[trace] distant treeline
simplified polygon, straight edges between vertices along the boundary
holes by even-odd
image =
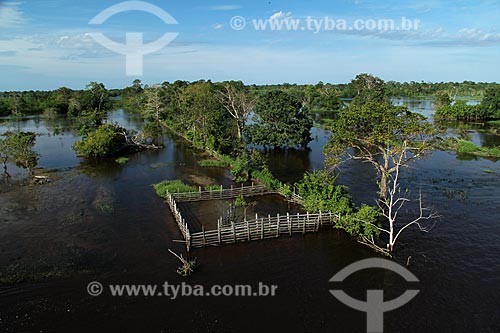
[[[65,87],[61,87],[53,91],[20,91],[0,92],[0,116],[19,116],[41,114],[43,113],[65,115],[69,113],[77,114],[83,109],[94,108],[90,105],[92,91],[88,89],[82,90],[73,90]],[[107,94],[116,96],[119,91],[107,91]]]
[[[88,97],[85,90],[74,90],[63,87],[53,91],[22,91],[0,92],[0,116],[18,116],[47,113],[52,114],[65,114],[78,111],[79,108],[85,108],[85,104]],[[283,84],[275,85],[247,85],[246,89],[250,94],[257,95],[276,90],[284,91],[298,99],[311,110],[320,111],[333,111],[343,108],[342,99],[354,98],[358,93],[356,86],[352,83],[346,84],[333,84],[320,82],[314,85]],[[403,96],[414,97],[435,96],[440,93],[455,97],[472,97],[482,99],[488,90],[500,86],[496,83],[470,82],[472,81],[439,83],[411,82],[402,83],[391,81],[385,83],[385,89],[384,94],[388,97],[396,97]],[[131,90],[136,89],[132,86],[122,89],[107,90],[110,96],[130,95]],[[190,84],[185,81],[177,81],[176,84]],[[167,86],[172,83],[164,82],[161,86]]]
[[[500,86],[493,86],[488,88],[481,103],[476,105],[470,105],[464,100],[458,99],[454,101],[451,98],[447,93],[438,93],[435,105],[436,109],[435,120],[452,120],[467,121],[490,120],[500,119]]]

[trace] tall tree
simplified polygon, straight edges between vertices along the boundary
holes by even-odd
[[[436,94],[435,107],[437,109],[438,109],[442,107],[448,107],[451,105],[452,101],[450,95],[446,92],[439,92]]]
[[[483,100],[481,104],[482,113],[488,118],[493,118],[500,119],[500,85],[495,85],[497,86],[490,87],[487,91]]]
[[[144,106],[142,112],[143,117],[147,120],[152,121],[158,123],[164,118],[166,110],[166,100],[162,86],[151,86],[144,89],[145,100],[144,101]]]
[[[340,117],[331,123],[332,136],[324,149],[327,156],[327,162],[331,165],[337,165],[342,162],[345,155],[350,159],[359,160],[371,163],[375,168],[379,176],[380,197],[386,199],[388,192],[388,177],[396,171],[395,161],[404,144],[407,148],[407,153],[399,164],[406,166],[411,161],[421,157],[432,147],[434,129],[432,125],[426,121],[424,116],[410,111],[406,106],[395,107],[384,103],[370,102],[362,106],[352,105],[347,109],[340,113]]]
[[[245,87],[241,81],[236,82],[233,81],[224,83],[218,97],[223,107],[236,122],[238,139],[242,141],[244,129],[248,118],[254,106],[254,100],[248,93]]]
[[[355,92],[355,95],[351,103],[351,104],[356,105],[363,105],[369,102],[386,103],[386,104],[391,103],[389,99],[386,95],[386,89],[385,82],[381,79],[377,77],[373,76],[369,74],[358,74],[355,79],[351,81],[350,85]]]
[[[7,138],[6,142],[10,150],[11,158],[13,163],[14,163],[19,167],[21,167],[27,170],[30,176],[32,176],[33,170],[36,166],[39,158],[39,154],[34,151],[34,146],[36,142],[36,134],[32,132],[17,132],[13,133],[7,133]]]
[[[9,174],[7,170],[7,164],[11,158],[12,154],[12,151],[7,138],[0,138],[0,161],[2,162],[4,170],[4,175],[8,177],[9,177]]]
[[[283,91],[278,90],[266,93],[260,96],[255,107],[256,118],[254,124],[250,125],[248,131],[250,142],[257,145],[279,147],[294,147],[299,146],[306,147],[311,140],[310,131],[313,124],[309,114],[302,106],[302,102],[295,97]]]

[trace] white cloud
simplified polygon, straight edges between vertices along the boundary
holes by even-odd
[[[8,28],[18,26],[23,24],[27,22],[28,20],[24,15],[20,7],[22,3],[16,2],[7,2],[9,3],[0,4],[0,28]]]
[[[473,42],[484,43],[500,43],[500,33],[488,33],[483,31],[479,29],[470,29],[464,28],[466,29],[462,29],[458,32],[460,33],[460,38]]]
[[[292,18],[292,14],[291,12],[287,12],[279,11],[270,16],[269,19],[270,21],[277,20],[286,20]]]
[[[222,29],[224,26],[223,24],[215,24],[211,27],[213,27],[213,29],[218,30]]]

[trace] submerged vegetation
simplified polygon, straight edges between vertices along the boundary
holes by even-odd
[[[230,165],[227,161],[221,160],[202,160],[197,163],[202,167],[229,167]]]
[[[452,103],[450,96],[441,94],[437,100],[436,109],[437,107],[436,116],[436,120],[458,120],[471,121],[500,119],[500,86],[492,86],[486,92],[484,98],[480,104],[476,105],[468,105],[465,100],[457,100]]]
[[[12,163],[19,167],[26,169],[31,177],[33,174],[33,169],[37,166],[39,155],[34,149],[37,134],[32,132],[8,132],[3,135],[4,138],[0,137],[0,159],[3,165],[4,173],[5,177],[10,177],[7,164]]]
[[[457,139],[459,140],[452,140],[451,147],[455,149],[458,153],[474,155],[483,157],[487,157],[500,158],[500,146],[491,148],[487,147],[483,147],[477,146],[473,143],[469,141],[463,140]]]
[[[117,163],[124,164],[128,161],[126,154],[152,148],[161,148],[163,130],[167,130],[183,138],[193,147],[203,152],[204,159],[198,162],[199,166],[228,168],[236,182],[257,181],[288,198],[302,198],[304,207],[310,212],[329,211],[342,217],[337,226],[365,244],[387,254],[392,252],[400,233],[413,224],[426,232],[422,222],[433,219],[436,215],[426,210],[419,195],[420,215],[403,225],[396,213],[409,201],[410,189],[400,189],[400,177],[404,169],[436,146],[438,130],[423,115],[411,111],[405,106],[393,106],[391,96],[436,96],[436,120],[489,120],[493,125],[500,116],[500,94],[498,85],[482,83],[405,83],[385,82],[380,78],[367,74],[360,74],[348,84],[284,85],[246,86],[240,81],[213,82],[202,80],[194,82],[178,81],[146,86],[136,79],[131,86],[121,90],[107,90],[102,83],[92,82],[80,91],[62,88],[52,92],[12,92],[0,94],[0,115],[18,117],[30,113],[41,113],[50,118],[64,116],[71,122],[71,126],[82,138],[73,145],[77,155],[89,158],[114,157]],[[326,157],[325,170],[305,174],[303,180],[296,184],[286,184],[276,178],[270,170],[263,150],[282,149],[306,149],[310,142],[314,115],[319,112],[328,114],[328,122],[324,125],[332,134],[324,150]],[[372,164],[377,173],[378,207],[364,205],[356,206],[348,188],[336,183],[335,170],[348,159],[358,160]],[[31,173],[39,157],[33,149],[36,138],[36,133],[8,133],[0,139],[0,159],[7,175],[7,163],[13,163],[26,169]],[[139,115],[145,121],[140,132],[128,130],[108,121],[108,112],[117,106]],[[500,154],[500,148],[479,147],[468,141],[452,139],[447,141],[447,148],[463,154],[497,158]],[[179,180],[167,180],[152,186],[161,198],[168,192],[196,192],[198,188],[186,184]],[[484,97],[480,105],[471,106],[461,99],[452,102],[451,95]],[[241,208],[249,205],[241,197],[237,203]],[[220,186],[207,186],[204,190],[218,190]]]
[[[198,190],[196,187],[192,186],[186,184],[180,180],[166,180],[152,186],[159,197],[165,198],[168,193],[174,193],[195,192]]]

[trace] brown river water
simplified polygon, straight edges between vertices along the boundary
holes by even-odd
[[[53,182],[47,185],[18,187],[0,184],[0,332],[234,332],[284,331],[295,332],[366,332],[366,314],[349,308],[335,299],[328,291],[334,287],[328,280],[347,265],[361,259],[376,257],[374,253],[338,230],[324,229],[318,233],[191,251],[190,258],[197,258],[198,266],[193,276],[186,280],[175,273],[180,262],[168,252],[169,248],[186,255],[181,235],[166,204],[155,195],[150,185],[165,179],[179,178],[195,183],[232,185],[229,173],[222,169],[197,167],[197,154],[181,142],[165,136],[165,149],[131,155],[128,164],[120,165],[111,160],[94,163],[76,158],[71,146],[76,139],[68,130],[61,135],[40,136],[36,148],[42,155],[38,166],[53,170]],[[415,286],[421,291],[410,303],[384,315],[386,332],[500,332],[500,163],[483,159],[466,159],[453,153],[437,151],[408,169],[403,182],[416,192],[421,188],[425,201],[442,215],[430,234],[409,230],[398,243],[394,260],[405,265],[411,255],[409,268],[421,281]],[[185,282],[204,286],[246,284],[255,286],[260,283],[278,285],[275,297],[135,297],[89,296],[86,287],[93,280],[104,284],[156,284]],[[329,133],[314,128],[310,151],[284,151],[271,153],[271,168],[281,180],[297,181],[304,171],[321,168],[323,164],[322,149]],[[342,283],[342,289],[354,297],[363,300],[367,289],[384,289],[386,299],[396,298],[411,286],[395,273],[377,269],[370,269],[352,275]],[[373,170],[366,164],[352,163],[344,166],[339,182],[349,186],[357,202],[372,203],[376,192]],[[64,122],[48,122],[35,117],[11,125],[20,129],[51,133],[56,123],[64,127]],[[114,120],[130,128],[137,127],[140,121],[120,110],[111,114]],[[489,145],[499,144],[499,137],[484,131],[474,131],[474,142]],[[259,210],[271,212],[284,209],[278,199],[260,200]],[[411,109],[431,113],[431,101],[409,101]]]

